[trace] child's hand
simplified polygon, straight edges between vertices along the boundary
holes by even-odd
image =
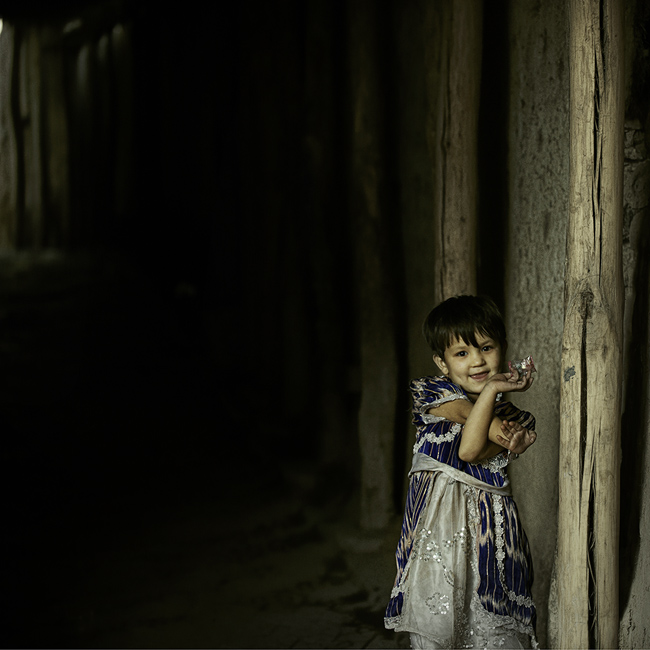
[[[522,392],[527,390],[533,385],[534,378],[529,370],[520,376],[515,368],[513,372],[501,373],[492,376],[488,382],[499,392]]]
[[[536,433],[525,428],[517,422],[509,421],[504,421],[501,425],[502,435],[497,435],[497,439],[501,445],[513,453],[517,454],[521,454],[536,441]]]

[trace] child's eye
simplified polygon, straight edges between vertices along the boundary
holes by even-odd
[[[486,352],[492,349],[494,347],[490,345],[486,345],[481,349],[485,352]]]
[[[456,355],[456,356],[461,357],[463,357],[467,355],[467,352],[465,351],[459,351]]]

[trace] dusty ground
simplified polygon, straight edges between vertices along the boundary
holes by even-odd
[[[3,374],[0,396],[5,445],[3,460],[5,529],[3,534],[2,611],[3,647],[80,648],[126,647],[303,648],[408,648],[408,640],[384,629],[382,617],[394,574],[393,552],[400,522],[379,535],[358,530],[354,485],[336,472],[299,460],[283,462],[264,453],[243,454],[244,434],[212,393],[219,380],[198,362],[190,344],[182,349],[169,343],[172,332],[182,331],[182,309],[163,314],[160,301],[133,277],[122,277],[114,266],[12,258],[0,261],[0,350]]]
[[[226,504],[200,498],[176,500],[165,492],[145,490],[127,503],[113,501],[83,519],[83,530],[79,521],[65,523],[51,519],[52,531],[43,531],[23,553],[29,558],[28,589],[20,595],[24,608],[9,625],[14,633],[10,645],[18,647],[100,647],[353,648],[383,648],[406,647],[394,634],[382,629],[382,614],[392,578],[392,535],[379,536],[364,534],[328,508],[306,507],[300,497],[280,498],[278,494],[250,494],[250,501],[236,500]]]

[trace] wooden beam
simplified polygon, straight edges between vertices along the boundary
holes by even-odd
[[[352,161],[351,192],[351,209],[355,219],[356,258],[359,314],[361,401],[359,411],[359,436],[361,467],[361,526],[367,529],[379,529],[387,526],[394,514],[393,497],[394,442],[398,386],[398,366],[396,338],[395,275],[392,250],[400,241],[391,234],[390,219],[385,200],[385,146],[382,74],[379,35],[381,6],[371,0],[353,0],[349,5],[349,53],[353,128],[351,136]]]
[[[478,125],[481,70],[482,28],[482,3],[478,0],[443,0],[426,3],[424,18],[425,24],[426,88],[428,104],[427,139],[433,166],[433,198],[434,294],[437,302],[461,293],[475,294],[476,290],[476,249],[478,180],[477,157]]]
[[[0,140],[2,144],[2,153],[0,157],[0,250],[15,250],[16,242],[17,221],[19,214],[19,196],[22,202],[21,176],[22,170],[22,129],[20,122],[18,102],[14,98],[14,89],[18,87],[20,36],[13,25],[5,23],[0,39]]]
[[[51,25],[45,25],[40,28],[40,40],[46,55],[41,58],[41,91],[43,108],[41,154],[44,173],[43,182],[43,200],[44,204],[43,217],[43,244],[47,247],[65,249],[69,238],[70,189],[68,148],[69,140],[69,129],[65,91],[65,75],[63,50],[59,28]]]
[[[621,253],[622,249],[624,98],[622,1],[618,0],[570,0],[570,190],[565,287],[565,320],[562,348],[561,426],[560,437],[558,560],[559,648],[618,648],[618,531],[623,294]]]
[[[38,26],[28,25],[23,30],[20,52],[20,77],[19,88],[20,128],[22,128],[24,173],[24,195],[17,200],[24,200],[24,213],[17,229],[19,246],[35,250],[41,249],[43,245],[43,186],[42,135],[43,118],[42,114],[43,106],[41,90],[41,46]]]

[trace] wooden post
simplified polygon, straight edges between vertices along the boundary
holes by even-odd
[[[16,243],[17,224],[22,196],[21,174],[22,170],[22,157],[21,138],[19,109],[15,100],[13,89],[18,86],[20,34],[13,25],[6,22],[0,35],[0,142],[2,142],[2,153],[0,157],[0,250],[14,250]]]
[[[342,198],[339,167],[336,163],[343,140],[336,113],[341,101],[336,85],[341,57],[337,59],[335,50],[340,42],[341,18],[330,0],[313,0],[306,9],[304,68],[304,82],[306,102],[304,150],[309,171],[304,198],[306,212],[309,216],[308,232],[311,288],[316,315],[314,331],[318,350],[322,351],[317,360],[319,369],[317,380],[320,408],[319,458],[326,464],[345,464],[356,471],[356,461],[350,451],[350,431],[345,405],[345,386],[341,379],[346,370],[346,341],[348,334],[344,309],[348,303],[346,292],[351,266],[346,257],[347,247],[344,243],[348,220],[339,216],[346,213],[347,197]],[[338,255],[332,256],[332,250],[337,250]]]
[[[563,332],[559,488],[558,576],[559,622],[559,648],[618,648],[618,527],[623,293],[621,255],[622,245],[624,97],[622,6],[620,0],[570,0],[570,190],[565,289],[565,324]]]
[[[476,293],[476,252],[478,173],[477,166],[478,121],[481,71],[482,23],[482,3],[478,0],[443,0],[438,2],[427,2],[425,12],[425,47],[427,71],[426,83],[428,103],[427,139],[433,163],[434,183],[434,234],[432,241],[434,248],[434,294],[437,302],[459,293]]]
[[[43,122],[41,151],[44,172],[43,185],[44,216],[43,233],[43,242],[46,247],[55,248],[65,248],[69,234],[69,161],[68,154],[69,132],[64,82],[65,78],[61,30],[58,26],[47,25],[40,28],[41,43],[46,55],[41,58],[41,86],[43,113]]]
[[[372,0],[353,0],[349,5],[350,32],[349,49],[351,80],[351,97],[353,109],[351,200],[356,229],[356,250],[359,312],[361,402],[359,412],[359,434],[361,465],[361,526],[367,529],[378,529],[386,526],[393,515],[392,486],[393,479],[395,414],[398,386],[398,368],[395,331],[394,271],[391,267],[391,246],[399,245],[391,236],[383,190],[385,181],[382,101],[378,28],[380,7]]]
[[[15,127],[22,130],[24,174],[24,194],[17,199],[24,201],[24,211],[21,222],[17,224],[18,246],[39,250],[43,244],[43,174],[42,149],[41,46],[38,27],[30,25],[23,28],[23,36],[20,49],[19,112],[20,124]]]

